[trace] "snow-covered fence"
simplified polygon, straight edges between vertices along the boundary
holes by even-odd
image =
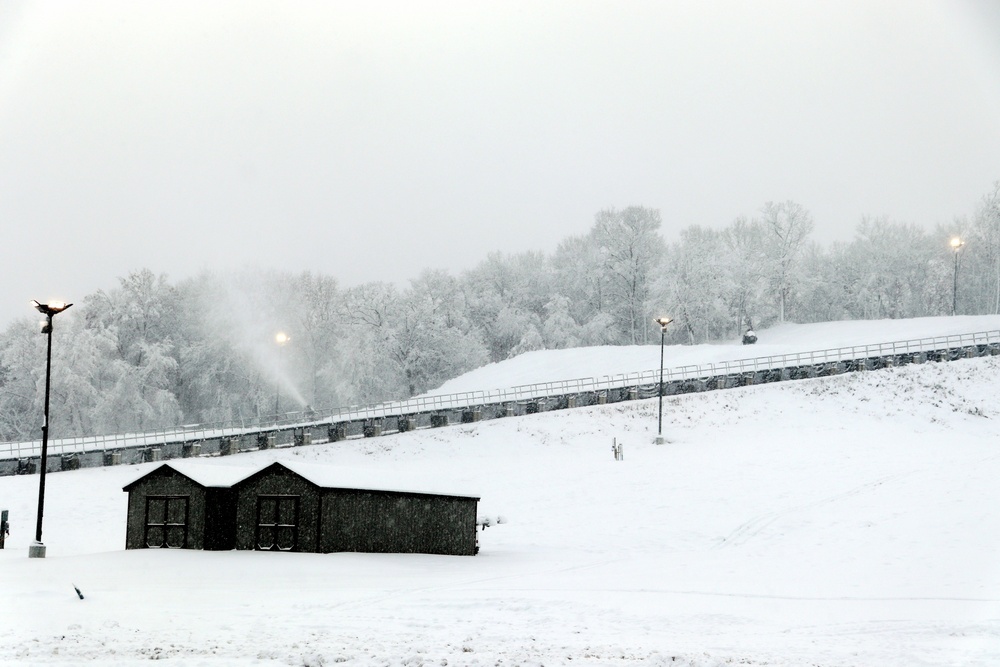
[[[656,396],[660,375],[659,368],[641,372],[547,382],[499,389],[417,397],[408,400],[339,408],[325,412],[289,413],[278,419],[254,420],[189,425],[138,433],[56,439],[49,442],[49,469],[62,470],[67,456],[79,454],[86,458],[71,465],[94,465],[141,462],[155,448],[163,458],[235,453],[241,450],[305,444],[356,437],[371,437],[385,433],[594,404]],[[1000,354],[1000,330],[884,343],[667,368],[663,370],[664,394],[675,394],[885,367],[928,360],[942,361],[988,354]],[[35,472],[31,458],[40,456],[40,440],[0,444],[0,474]]]

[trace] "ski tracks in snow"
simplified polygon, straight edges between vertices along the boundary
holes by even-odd
[[[828,505],[872,491],[888,483],[898,481],[926,471],[925,469],[920,469],[882,477],[851,488],[851,489],[813,501],[763,513],[758,515],[739,525],[727,535],[718,539],[714,547],[718,549],[743,545],[757,537],[769,527],[784,518]]]

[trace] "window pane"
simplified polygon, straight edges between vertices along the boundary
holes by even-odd
[[[165,499],[151,497],[147,499],[147,521],[150,523],[163,523],[165,515]]]
[[[289,551],[293,549],[295,545],[295,527],[282,527],[277,529],[277,536],[276,545],[279,550],[284,550]]]
[[[259,523],[264,524],[271,524],[275,523],[276,507],[276,501],[274,498],[262,497],[259,500],[259,508],[258,513],[259,519]]]
[[[164,529],[160,526],[147,526],[146,546],[150,548],[157,548],[163,546],[164,542]]]
[[[186,522],[187,498],[174,498],[167,501],[167,523],[176,524],[183,524]]]
[[[296,522],[296,512],[297,498],[283,498],[280,499],[277,523],[287,525],[294,525]]]
[[[268,526],[259,526],[258,529],[257,548],[263,550],[268,550],[273,548],[275,540],[274,539],[274,529]]]
[[[180,526],[170,526],[166,528],[166,546],[169,548],[183,548],[185,545],[185,539],[186,527],[182,525]]]

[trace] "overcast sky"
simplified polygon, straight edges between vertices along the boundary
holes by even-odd
[[[1000,176],[1000,3],[963,1],[837,2],[259,2],[0,2],[0,327],[31,312],[29,299],[78,299],[143,266],[177,281],[203,270],[256,266],[324,272],[348,286],[379,279],[404,284],[426,267],[461,273],[492,252],[553,251],[562,238],[585,233],[601,208],[641,205],[660,209],[668,242],[692,223],[721,229],[739,215],[755,215],[765,201],[795,200],[814,214],[818,242],[849,238],[861,215],[884,215],[929,227],[969,213]]]

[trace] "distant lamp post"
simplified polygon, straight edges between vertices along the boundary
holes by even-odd
[[[664,390],[663,380],[664,364],[664,352],[665,334],[667,326],[673,321],[671,318],[661,317],[653,321],[661,327],[661,350],[660,371],[659,388],[658,392],[659,398],[659,409],[658,434],[655,440],[656,445],[660,445],[664,443],[664,439],[662,435],[663,396]]]
[[[275,335],[275,341],[279,348],[276,385],[275,418],[277,420],[280,413],[280,379],[282,367],[282,351],[286,343],[290,341],[290,337],[283,332],[280,332]]]
[[[44,419],[42,427],[42,440],[40,464],[39,489],[35,541],[29,545],[29,558],[45,558],[46,548],[42,541],[42,528],[44,509],[45,482],[47,465],[47,449],[49,429],[49,417],[51,362],[53,319],[55,315],[69,308],[72,304],[56,301],[51,301],[46,304],[42,304],[37,301],[31,301],[32,305],[47,318],[41,323],[41,333],[47,335],[47,344],[44,407]]]
[[[959,259],[959,251],[966,243],[958,237],[953,237],[950,242],[950,245],[954,253],[953,291],[953,305],[952,314],[953,316],[957,314],[957,279]]]

